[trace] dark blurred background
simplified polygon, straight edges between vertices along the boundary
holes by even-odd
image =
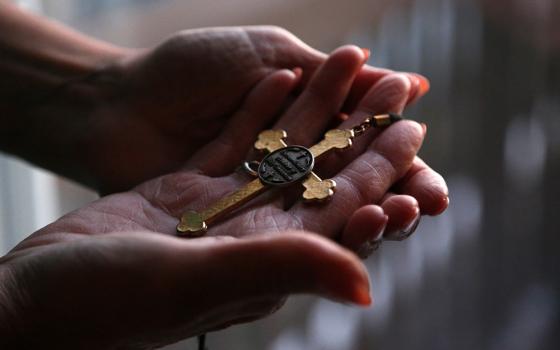
[[[206,26],[276,24],[286,28],[313,46],[327,52],[346,42],[372,49],[370,64],[401,70],[420,72],[431,79],[432,91],[406,114],[428,124],[428,137],[421,155],[448,179],[452,205],[442,217],[424,219],[415,235],[404,243],[387,243],[368,260],[376,306],[363,310],[309,297],[293,297],[280,312],[262,321],[209,334],[209,349],[331,350],[352,349],[560,349],[560,228],[560,151],[560,0],[545,0],[182,0],[41,0],[17,2],[30,9],[55,18],[89,34],[120,44],[138,47],[153,45],[176,30]],[[10,234],[0,241],[1,254],[30,232],[95,197],[94,193],[4,156],[0,160],[0,229]],[[165,349],[196,349],[192,339]]]

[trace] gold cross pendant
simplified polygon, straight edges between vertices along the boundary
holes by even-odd
[[[351,146],[353,138],[360,135],[370,127],[387,126],[403,118],[398,115],[388,114],[369,117],[361,124],[351,129],[334,129],[327,132],[321,141],[308,149],[302,146],[288,146],[284,141],[287,136],[286,132],[282,130],[267,130],[260,133],[254,145],[256,149],[269,152],[260,163],[256,172],[257,178],[239,189],[219,200],[207,208],[200,212],[189,210],[183,214],[177,227],[177,234],[190,237],[196,237],[204,235],[210,223],[241,206],[270,187],[284,187],[301,181],[305,189],[302,196],[304,200],[312,202],[325,201],[333,195],[336,184],[334,180],[330,179],[322,180],[313,171],[315,160],[332,149],[343,149]]]

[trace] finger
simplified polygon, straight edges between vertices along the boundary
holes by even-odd
[[[199,151],[186,163],[186,168],[197,168],[207,175],[218,176],[231,173],[243,159],[248,151],[252,146],[258,133],[277,116],[286,98],[296,85],[301,75],[301,70],[290,70],[284,69],[275,72],[266,77],[254,87],[245,100],[242,106],[229,121],[224,130],[217,138]]]
[[[365,95],[359,103],[355,111],[351,114],[349,119],[342,124],[341,128],[349,127],[362,122],[367,117],[372,115],[390,112],[397,113],[401,113],[405,107],[412,89],[412,85],[408,76],[402,73],[392,73],[380,79],[376,84],[372,85]]]
[[[343,111],[349,114],[355,111],[359,103],[363,98],[371,87],[387,75],[398,73],[391,70],[373,67],[365,65],[357,76],[350,91],[347,99],[344,104]],[[428,92],[430,87],[429,80],[425,77],[416,73],[402,73],[400,74],[405,74],[410,81],[411,86],[408,98],[406,105],[413,103],[423,96]]]
[[[138,303],[150,302],[142,310],[142,315],[149,315],[154,322],[171,325],[190,324],[191,329],[203,331],[240,318],[273,312],[275,307],[286,295],[300,293],[314,294],[338,301],[348,302],[364,306],[372,304],[367,271],[355,254],[331,241],[310,232],[292,231],[277,235],[262,235],[233,240],[194,239],[190,240],[145,232],[107,234],[80,244],[81,249],[91,253],[82,255],[92,261],[89,266],[93,269],[101,267],[108,278],[105,285],[111,287],[107,292],[115,300],[119,300],[119,310],[125,313],[138,314]],[[145,286],[134,298],[122,299],[123,292],[132,286]],[[94,294],[98,285],[87,291]],[[102,258],[102,264],[96,262],[98,258]],[[112,288],[121,285],[121,290]]]
[[[261,52],[261,56],[266,63],[270,63],[277,68],[286,68],[301,67],[303,71],[302,81],[305,86],[317,69],[327,59],[328,55],[313,48],[291,33],[283,28],[272,26],[249,26],[244,28],[252,44],[256,46],[257,51]],[[366,91],[377,81],[392,71],[386,69],[369,66],[365,66],[358,76],[356,90],[353,86],[352,92],[356,91],[355,97],[356,103],[361,99]],[[361,49],[364,51],[370,51],[366,49]]]
[[[348,129],[360,123],[369,116],[388,112],[401,113],[405,106],[410,89],[410,82],[407,77],[399,73],[389,75],[383,78],[371,88],[363,99],[355,112],[345,121],[340,125],[339,129]],[[318,160],[317,169],[318,173],[326,177],[332,177],[353,160],[363,153],[372,142],[382,131],[382,129],[369,130],[358,138],[353,139],[353,146],[341,152],[331,152],[325,156]]]
[[[416,227],[419,219],[419,210],[418,203],[414,197],[403,195],[399,195],[388,193],[382,198],[380,206],[374,205],[367,205],[360,208],[352,214],[345,228],[340,241],[343,245],[352,250],[357,252],[361,258],[367,258],[373,251],[377,249],[384,237],[390,240],[401,240],[410,236]]]
[[[385,213],[381,206],[373,205],[367,205],[360,208],[353,213],[345,227],[340,240],[341,244],[351,250],[356,251],[361,258],[365,258],[371,254],[376,249],[379,242],[381,242],[389,217]]]
[[[429,80],[425,77],[417,73],[407,73],[407,74],[411,80],[412,86],[413,84],[413,89],[411,93],[407,102],[407,105],[415,103],[419,99],[425,95],[430,89],[430,84]]]
[[[443,177],[432,169],[422,160],[416,156],[412,166],[403,179],[396,183],[395,190],[400,193],[409,195],[413,197],[418,201],[422,215],[439,215],[449,206],[449,197],[447,185]]]
[[[416,228],[420,219],[420,211],[417,200],[413,197],[406,195],[397,195],[389,192],[381,201],[381,206],[389,218],[383,237],[388,240],[403,240],[410,236]]]
[[[182,254],[184,260],[183,266],[189,266],[196,276],[213,276],[199,281],[198,290],[203,291],[208,299],[221,303],[228,303],[250,298],[268,296],[279,296],[296,293],[314,293],[332,299],[364,305],[370,305],[369,284],[366,270],[354,254],[332,242],[314,234],[295,231],[277,235],[261,235],[226,243],[201,244],[188,254]],[[192,294],[192,284],[185,281],[185,289],[182,293]],[[194,239],[189,249],[193,249]],[[184,273],[179,274],[184,278]],[[227,293],[223,292],[227,287]]]
[[[332,53],[329,57],[317,70],[303,92],[290,108],[283,115],[275,126],[277,128],[287,130],[290,143],[308,145],[315,141],[324,131],[328,124],[332,122],[334,117],[340,110],[354,79],[364,62],[365,56],[360,48],[353,46],[343,46]]]
[[[380,134],[365,152],[343,169],[334,179],[337,184],[337,192],[328,206],[311,206],[298,203],[291,209],[292,213],[300,218],[305,228],[326,234],[331,237],[341,231],[347,219],[361,206],[372,203],[378,203],[392,185],[406,173],[410,167],[414,158],[420,147],[423,139],[423,129],[418,123],[411,121],[402,121],[393,125]]]

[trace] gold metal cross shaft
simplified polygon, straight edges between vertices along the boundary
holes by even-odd
[[[181,217],[176,229],[180,235],[195,237],[203,235],[207,229],[209,224],[239,207],[271,186],[278,186],[287,185],[301,180],[305,190],[302,196],[307,201],[324,201],[333,195],[336,184],[332,179],[323,180],[312,171],[315,159],[333,149],[343,149],[352,145],[352,139],[362,134],[371,127],[384,127],[403,119],[402,117],[392,114],[384,114],[370,117],[351,129],[334,129],[327,132],[321,141],[308,149],[300,146],[288,146],[284,140],[287,136],[286,132],[282,130],[267,130],[260,133],[255,144],[256,149],[270,152],[259,165],[258,178],[229,194],[202,211],[198,212],[190,210],[185,212]]]
[[[178,234],[194,237],[203,235],[209,224],[224,215],[234,210],[242,205],[265,190],[270,187],[262,182],[261,178],[257,178],[230,194],[224,197],[199,213],[195,211],[188,211],[183,214],[177,228]],[[335,129],[327,132],[323,140],[310,148],[309,151],[315,159],[324,154],[328,151],[334,149],[342,149],[351,146],[354,135],[353,130],[341,130]],[[324,200],[333,195],[336,184],[333,180],[322,180],[315,174],[312,171],[302,183],[306,189],[302,197],[309,201],[317,201]],[[285,131],[281,130],[268,130],[260,133],[258,139],[255,143],[255,148],[261,150],[265,150],[271,153],[289,147],[284,141],[287,135]]]

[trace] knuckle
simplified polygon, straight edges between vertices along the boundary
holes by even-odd
[[[288,37],[292,37],[293,35],[291,32],[284,28],[280,26],[274,25],[265,25],[267,26],[263,26],[263,30],[272,34],[278,37],[282,37],[286,38]]]
[[[244,31],[252,38],[255,39],[259,38],[262,39],[263,37],[267,39],[267,41],[276,42],[295,41],[296,37],[289,31],[282,27],[274,25],[260,25],[258,26],[252,26],[244,27]]]

